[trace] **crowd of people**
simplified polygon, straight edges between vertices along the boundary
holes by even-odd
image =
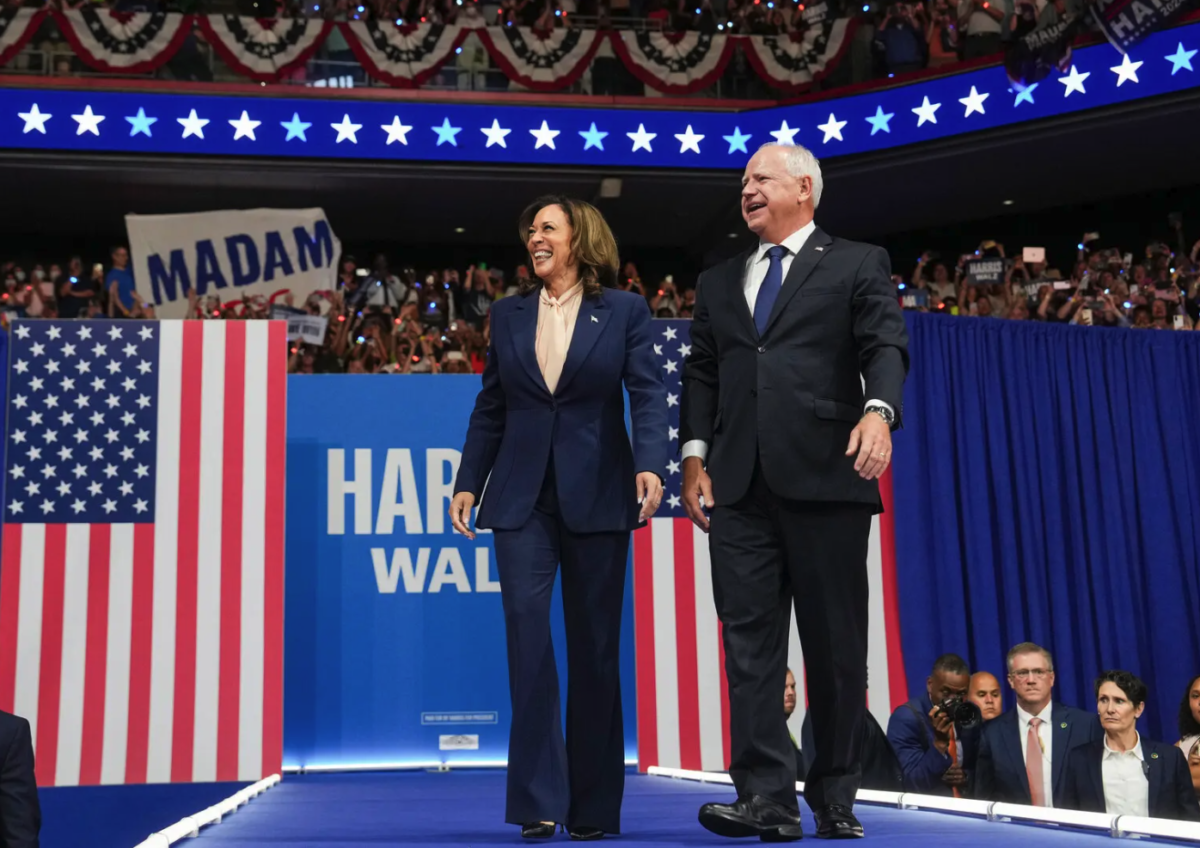
[[[1126,670],[1101,672],[1094,685],[1095,703],[1081,709],[1063,704],[1054,698],[1055,668],[1051,652],[1029,641],[1012,647],[1004,662],[1012,706],[1004,710],[1005,694],[998,676],[988,671],[975,671],[956,653],[938,657],[926,682],[926,694],[894,709],[885,732],[868,712],[862,738],[863,788],[957,797],[1092,812],[1200,821],[1200,674],[1186,682],[1178,712],[1177,739],[1161,743],[1141,736],[1136,725],[1152,696],[1144,682]],[[798,779],[802,781],[815,756],[811,724],[806,714],[800,741],[796,740]],[[790,717],[796,706],[796,679],[790,670],[785,684],[784,713]]]
[[[515,294],[530,271],[522,265],[509,278],[503,270],[480,263],[461,272],[450,267],[419,272],[412,268],[394,268],[382,254],[363,266],[352,256],[343,256],[336,285],[299,300],[288,293],[271,301],[261,296],[224,304],[218,296],[191,299],[191,316],[209,319],[254,319],[302,312],[324,321],[325,343],[291,342],[290,370],[294,373],[481,373],[489,341],[489,311],[495,300]],[[1066,273],[1048,264],[1042,248],[1021,248],[1010,256],[1004,245],[987,239],[961,255],[925,250],[910,273],[892,275],[903,308],[970,317],[1166,330],[1193,330],[1200,322],[1200,240],[1185,250],[1181,227],[1175,231],[1177,246],[1154,242],[1137,255],[1104,244],[1092,234],[1084,235]],[[88,264],[76,255],[61,263],[0,265],[4,283],[0,296],[4,318],[156,318],[155,309],[135,284],[126,247],[119,246],[106,263]],[[626,262],[618,279],[620,287],[643,295],[656,318],[690,318],[695,300],[693,284],[668,275],[656,282],[642,279],[634,262]],[[893,256],[894,270],[904,266]]]

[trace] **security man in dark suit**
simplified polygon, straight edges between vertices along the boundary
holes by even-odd
[[[0,710],[0,848],[38,848],[41,818],[34,767],[34,752],[29,722],[23,718]]]
[[[813,221],[822,191],[821,165],[807,149],[794,145],[765,145],[750,159],[744,174],[740,210],[758,242],[752,249],[702,274],[698,282],[689,355],[684,368],[681,408],[682,499],[690,519],[710,535],[714,599],[722,625],[730,700],[731,774],[739,799],[733,804],[706,804],[699,813],[702,826],[723,836],[794,840],[802,837],[794,780],[794,754],[777,701],[785,674],[789,608],[794,604],[818,753],[805,783],[805,796],[817,819],[817,836],[835,838],[863,836],[852,808],[861,777],[860,749],[866,701],[868,610],[867,548],[873,515],[882,510],[877,480],[891,460],[891,429],[898,425],[908,361],[906,328],[884,249],[829,237]]]

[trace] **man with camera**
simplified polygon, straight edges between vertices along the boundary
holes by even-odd
[[[970,681],[969,668],[962,658],[954,654],[945,654],[937,659],[927,680],[927,693],[920,700],[908,702],[894,711],[889,722],[887,737],[899,761],[907,790],[926,794],[964,797],[974,769],[982,723],[979,709],[967,700]]]

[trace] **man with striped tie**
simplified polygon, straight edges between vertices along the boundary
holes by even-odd
[[[815,813],[819,838],[855,838],[864,834],[851,809],[861,780],[861,744],[867,680],[868,538],[873,515],[882,510],[877,480],[891,461],[890,431],[899,424],[903,386],[908,367],[907,335],[885,250],[829,237],[814,223],[823,185],[819,161],[802,146],[768,144],[758,150],[745,169],[740,210],[758,242],[751,250],[702,274],[697,285],[690,354],[685,365],[681,400],[682,496],[689,517],[710,536],[714,599],[723,633],[730,702],[731,773],[738,795],[735,804],[706,804],[700,811],[701,824],[719,835],[793,841],[802,837],[795,787],[795,754],[777,699],[786,673],[788,632],[793,604],[804,657],[816,755],[805,784],[806,801]]]

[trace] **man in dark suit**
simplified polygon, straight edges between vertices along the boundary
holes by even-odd
[[[982,718],[978,707],[966,700],[970,681],[969,668],[960,656],[947,654],[938,658],[927,681],[927,691],[923,697],[900,706],[893,713],[889,722],[887,737],[900,762],[906,790],[925,794],[963,797],[974,769],[979,746]],[[957,720],[959,710],[968,718],[964,721]]]
[[[819,162],[800,146],[766,145],[751,158],[742,180],[741,213],[759,242],[750,250],[702,274],[698,282],[689,356],[684,367],[681,418],[684,505],[691,519],[710,535],[714,596],[723,631],[730,696],[731,773],[738,795],[737,803],[704,805],[699,816],[705,828],[722,835],[798,840],[802,834],[794,786],[794,752],[777,702],[785,674],[790,605],[794,604],[804,658],[817,755],[806,780],[805,797],[816,816],[818,837],[858,837],[863,830],[851,810],[860,781],[861,726],[866,702],[867,612],[867,548],[872,516],[881,510],[877,480],[891,456],[890,431],[898,425],[908,361],[907,333],[883,249],[829,237],[812,221],[823,189]]]
[[[1054,679],[1053,660],[1049,652],[1034,643],[1021,643],[1010,650],[1007,660],[1008,678],[1017,700],[1016,707],[984,725],[973,791],[978,799],[1058,808],[1063,805],[1064,772],[1068,752],[1076,746],[1101,739],[1103,734],[1097,715],[1051,701]]]
[[[0,848],[38,848],[41,817],[34,768],[34,754],[30,726],[25,719],[0,710]]]
[[[1104,732],[1103,740],[1088,742],[1071,750],[1065,768],[1063,798],[1065,808],[1109,814],[1200,821],[1200,809],[1184,755],[1177,746],[1142,738],[1135,724],[1144,710],[1147,692],[1145,683],[1128,671],[1114,670],[1103,673],[1096,682],[1097,709]]]

